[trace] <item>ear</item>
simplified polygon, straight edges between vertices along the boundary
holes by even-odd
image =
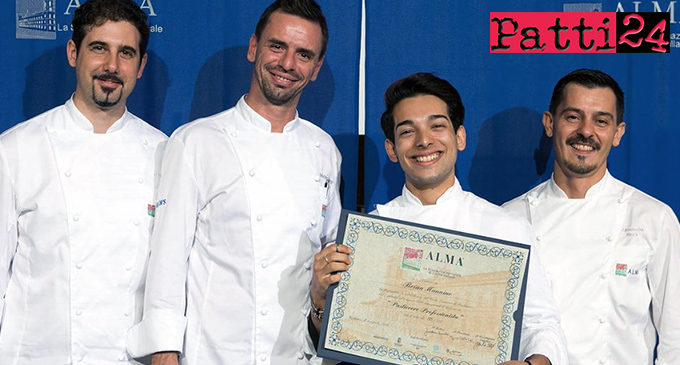
[[[390,161],[395,162],[395,163],[399,161],[395,150],[395,146],[393,142],[392,143],[389,139],[385,139],[385,144],[384,144],[386,152]]]
[[[316,64],[312,75],[310,79],[311,81],[315,81],[318,75],[319,71],[323,64],[325,58],[325,54]]]
[[[148,57],[147,53],[145,53],[142,58],[141,60],[139,69],[137,75],[137,79],[140,79],[142,76],[143,72],[145,68],[146,62],[147,64]]]
[[[253,62],[255,61],[257,50],[257,38],[255,34],[252,34],[249,41],[247,56],[248,61]]]
[[[553,117],[551,113],[547,111],[543,112],[542,121],[544,127],[545,133],[547,137],[552,137],[553,135]]]
[[[617,130],[614,137],[612,144],[614,147],[618,146],[621,140],[621,139],[625,133],[625,126],[626,126],[625,122],[622,122],[617,125]]]
[[[68,62],[71,67],[76,67],[77,54],[77,50],[75,42],[71,39],[67,42],[67,45],[66,50]]]
[[[465,149],[466,145],[466,131],[464,127],[465,126],[460,125],[457,130],[456,133],[456,141],[457,149],[458,151],[462,151]]]

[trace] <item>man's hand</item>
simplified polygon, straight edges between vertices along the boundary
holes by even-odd
[[[348,269],[351,262],[349,255],[353,251],[348,246],[340,244],[330,244],[314,256],[313,270],[314,270],[311,286],[311,296],[313,304],[316,308],[324,308],[325,304],[326,291],[330,285],[339,282],[341,278],[340,272]],[[319,330],[321,323],[315,318],[311,318],[316,329]]]
[[[532,365],[551,365],[551,363],[548,358],[542,355],[538,354],[535,354],[531,356],[526,359],[530,361]],[[523,361],[509,361],[501,364],[502,365],[528,365],[527,362]]]
[[[178,365],[178,352],[160,352],[152,354],[152,365]]]

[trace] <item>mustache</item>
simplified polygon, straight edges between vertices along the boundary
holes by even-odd
[[[109,81],[118,83],[122,85],[124,83],[123,82],[119,77],[114,74],[110,73],[104,73],[100,74],[95,74],[92,78],[97,79],[104,81]]]
[[[566,143],[570,145],[576,143],[587,145],[593,147],[593,149],[598,150],[601,148],[601,144],[596,141],[591,137],[586,137],[581,134],[577,134],[577,135],[567,138]]]

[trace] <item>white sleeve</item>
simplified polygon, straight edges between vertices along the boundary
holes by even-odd
[[[147,273],[143,318],[141,322],[131,328],[128,334],[128,350],[131,356],[138,357],[161,351],[182,351],[186,320],[185,314],[186,298],[185,286],[187,275],[189,254],[193,245],[199,202],[199,193],[193,168],[186,157],[185,145],[179,137],[173,135],[166,145],[161,170],[153,229],[150,244],[150,255]]]
[[[680,244],[680,226],[677,219],[670,208],[666,207],[662,217],[660,231],[653,254],[648,265],[647,275],[652,299],[651,309],[653,322],[658,334],[658,343],[656,365],[667,365],[676,364],[680,358],[680,294]]]
[[[533,230],[526,219],[523,208],[523,204],[528,204],[525,199],[520,201],[513,201],[512,207],[508,207],[507,203],[503,207],[514,214],[524,215],[524,229],[531,245],[530,258],[522,326],[519,355],[519,360],[523,360],[534,354],[544,355],[549,359],[552,365],[565,365],[569,363],[565,336],[561,327],[558,309],[548,282],[544,267],[541,261],[540,248],[534,244],[534,235]]]
[[[333,145],[333,149],[334,157],[331,162],[335,171],[335,183],[330,194],[328,199],[322,234],[322,246],[335,241],[337,234],[339,219],[342,209],[339,190],[341,179],[341,156],[339,151],[335,145]]]
[[[540,354],[545,356],[550,360],[552,365],[568,365],[568,356],[565,337],[561,326],[557,307],[550,288],[546,279],[546,275],[536,247],[532,247],[529,264],[529,271],[525,301],[520,347],[520,361],[534,354]]]
[[[11,275],[11,264],[15,254],[18,242],[17,223],[17,217],[15,205],[15,196],[10,172],[2,144],[0,144],[0,328],[2,328],[2,319],[4,315],[5,295]]]

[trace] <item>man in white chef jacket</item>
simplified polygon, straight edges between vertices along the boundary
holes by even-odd
[[[77,83],[73,96],[64,104],[11,128],[0,136],[0,360],[0,364],[120,364],[132,361],[126,352],[125,333],[141,312],[144,273],[150,229],[149,205],[154,200],[154,167],[158,146],[168,137],[127,111],[126,102],[145,66],[149,31],[146,14],[130,0],[90,0],[76,10],[72,21],[73,35],[65,48],[69,64],[75,68]]]
[[[143,321],[129,332],[129,346],[136,356],[153,353],[154,364],[177,364],[178,358],[184,364],[306,364],[316,361],[306,336],[306,316],[309,311],[309,288],[313,255],[327,242],[334,239],[340,209],[339,194],[340,154],[330,136],[313,124],[299,117],[296,108],[302,91],[309,82],[315,80],[323,62],[327,39],[327,26],[320,7],[312,0],[284,0],[274,2],[262,15],[249,42],[247,59],[255,64],[249,91],[232,109],[183,125],[171,137],[164,155],[148,273]]]
[[[457,90],[447,81],[428,73],[417,73],[392,83],[385,92],[386,111],[382,115],[381,124],[386,137],[385,149],[390,160],[399,163],[405,174],[405,185],[400,196],[383,205],[378,205],[373,214],[475,234],[528,244],[532,243],[531,228],[526,221],[462,189],[455,175],[455,164],[458,151],[465,149],[466,133],[463,126],[464,108]],[[520,345],[520,361],[509,361],[504,364],[551,364],[555,365],[568,364],[564,340],[554,302],[544,278],[543,269],[536,255],[531,255]],[[315,313],[324,308],[326,291],[329,285],[340,280],[339,271],[348,270],[350,249],[342,245],[330,245],[315,255],[314,272],[311,293]],[[313,325],[318,332],[321,316],[312,315]]]
[[[546,135],[553,138],[554,156],[554,172],[551,179],[504,205],[508,209],[526,216],[533,226],[547,276],[560,312],[572,364],[652,364],[655,349],[658,355],[656,364],[678,364],[680,360],[680,229],[674,212],[665,204],[614,178],[607,170],[607,158],[612,147],[618,146],[625,131],[623,92],[615,80],[605,73],[596,70],[580,69],[567,74],[555,86],[548,111],[544,112],[542,120]]]

